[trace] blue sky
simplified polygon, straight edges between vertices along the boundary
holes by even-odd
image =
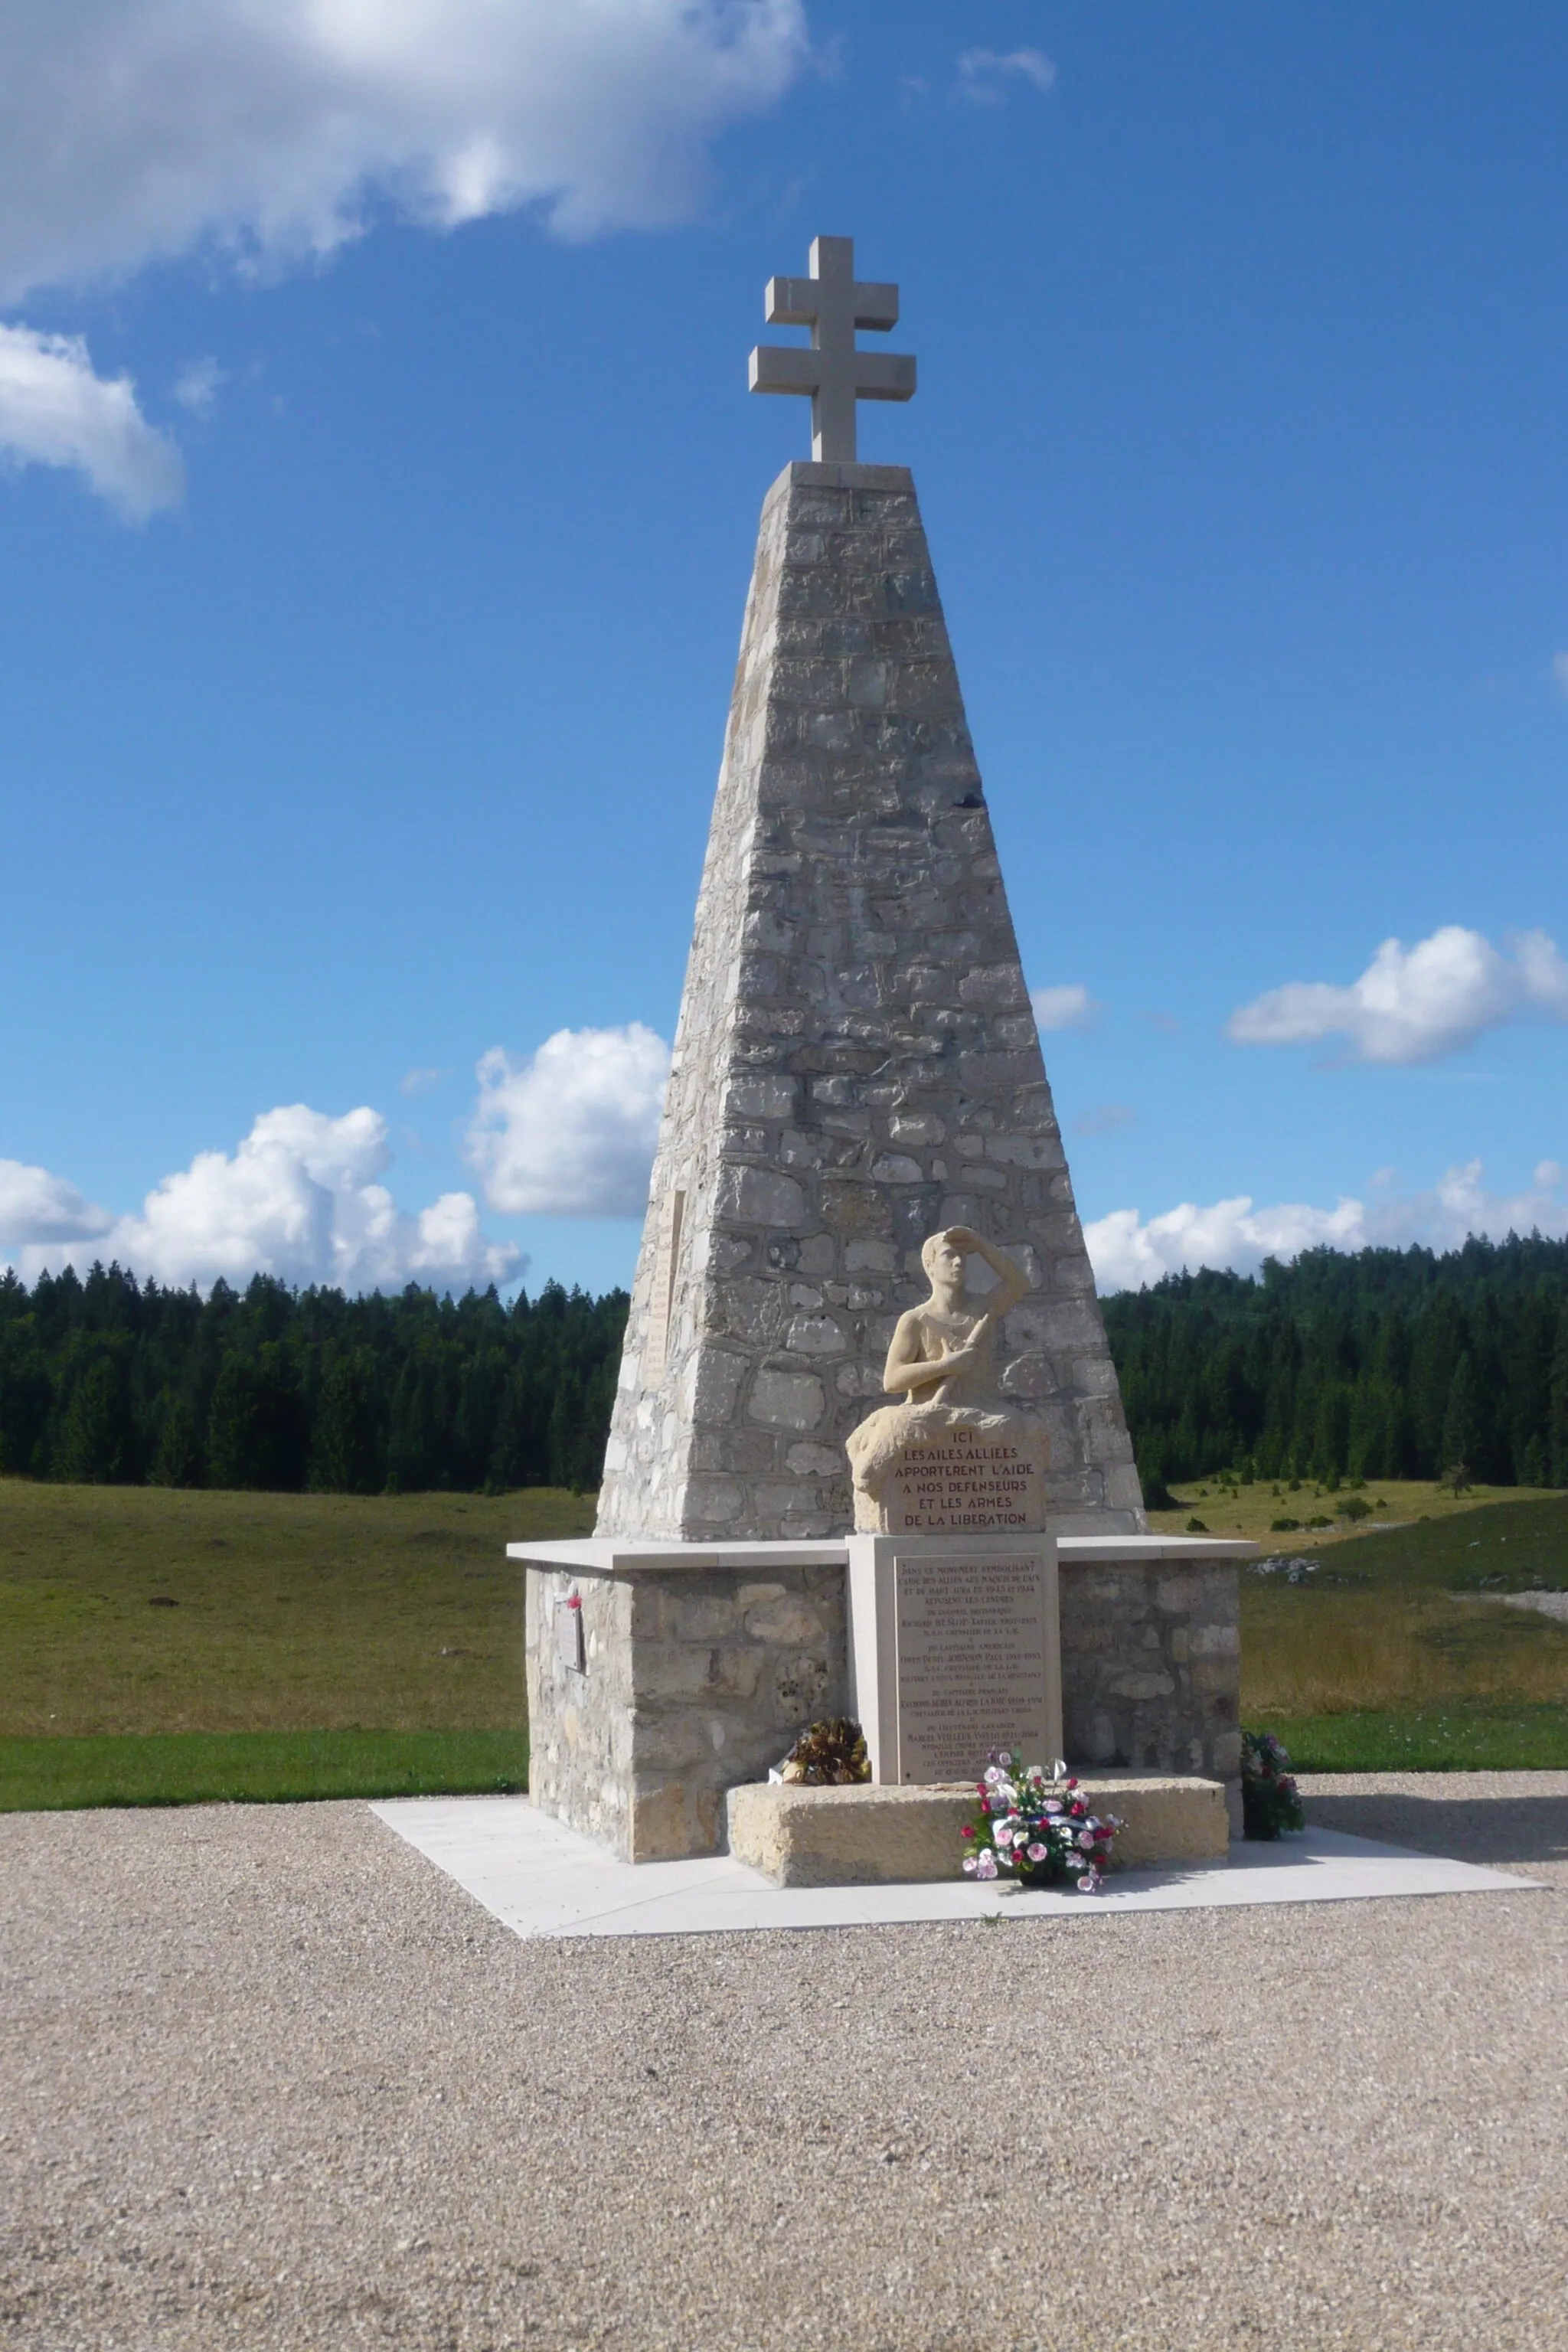
[[[862,415],[862,454],[914,467],[1031,983],[1047,995],[1046,1055],[1101,1280],[1335,1241],[1564,1230],[1568,733],[1568,19],[1560,5],[1297,0],[1171,9],[1041,0],[409,1],[368,21],[344,0],[167,16],[144,0],[8,13],[0,33],[0,548],[7,583],[0,740],[0,1256],[26,1268],[110,1253],[176,1281],[265,1265],[297,1280],[629,1279],[661,1058],[673,1026],[761,497],[783,462],[807,450],[805,404],[745,395],[767,275],[801,270],[814,233],[853,234],[863,273],[899,279],[920,396]]]

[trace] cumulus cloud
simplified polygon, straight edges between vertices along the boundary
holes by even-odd
[[[1205,1207],[1187,1202],[1144,1221],[1136,1209],[1121,1210],[1084,1225],[1085,1241],[1100,1292],[1142,1287],[1169,1274],[1205,1267],[1252,1274],[1270,1255],[1284,1260],[1320,1245],[1350,1252],[1371,1246],[1407,1247],[1418,1242],[1439,1251],[1459,1247],[1471,1235],[1501,1240],[1510,1232],[1568,1236],[1568,1192],[1563,1167],[1551,1160],[1539,1163],[1529,1187],[1512,1195],[1493,1193],[1485,1184],[1483,1163],[1479,1159],[1449,1170],[1436,1187],[1404,1198],[1388,1190],[1368,1202],[1342,1195],[1331,1211],[1294,1202],[1259,1209],[1246,1194]]]
[[[515,1061],[497,1047],[479,1063],[479,1098],[468,1133],[468,1150],[491,1206],[505,1213],[630,1217],[643,1213],[669,1064],[669,1048],[651,1029],[635,1022],[621,1028],[557,1031],[528,1060]]]
[[[973,104],[994,106],[1004,102],[1011,84],[1021,81],[1042,92],[1049,91],[1056,79],[1056,68],[1045,54],[1035,47],[1021,47],[1003,54],[984,47],[965,50],[958,59],[958,94]]]
[[[131,377],[104,378],[95,373],[83,339],[35,331],[24,326],[0,324],[0,460],[12,466],[44,465],[78,469],[125,520],[141,523],[157,509],[177,503],[184,489],[183,463],[173,443],[142,416]]]
[[[337,1118],[296,1104],[264,1113],[231,1156],[216,1150],[198,1153],[188,1169],[168,1176],[147,1196],[141,1214],[110,1219],[44,1171],[31,1169],[35,1213],[7,1218],[0,1235],[15,1246],[23,1275],[113,1260],[168,1285],[209,1286],[219,1276],[239,1286],[258,1271],[298,1285],[327,1284],[350,1291],[398,1288],[410,1280],[457,1290],[507,1280],[522,1270],[516,1247],[486,1241],[472,1194],[448,1193],[416,1215],[400,1212],[380,1178],[391,1160],[384,1118],[363,1107]]]
[[[17,299],[32,288],[130,269],[208,244],[267,265],[328,252],[360,233],[376,208],[441,226],[535,203],[565,236],[666,223],[689,215],[702,188],[706,145],[729,123],[775,102],[804,65],[808,47],[802,0],[74,0],[72,6],[21,5],[0,11],[0,299]]]
[[[40,1167],[0,1158],[0,1248],[26,1243],[72,1241],[106,1233],[114,1222],[108,1213],[91,1204],[70,1184]]]
[[[1041,1032],[1087,1030],[1094,1026],[1101,1008],[1082,982],[1032,990],[1030,995],[1037,1026]]]
[[[1531,931],[1512,940],[1500,952],[1479,932],[1447,925],[1408,950],[1396,938],[1384,941],[1364,973],[1348,986],[1293,981],[1267,992],[1232,1014],[1226,1032],[1236,1043],[1279,1045],[1343,1036],[1352,1059],[1385,1066],[1426,1062],[1468,1044],[1484,1031],[1529,1010],[1568,1021],[1568,967],[1545,932]]]
[[[218,391],[227,380],[227,372],[210,355],[188,362],[174,382],[172,394],[175,401],[196,415],[205,415],[212,407]]]
[[[1306,1248],[1325,1245],[1353,1251],[1365,1244],[1363,1204],[1342,1198],[1334,1211],[1323,1211],[1295,1203],[1258,1210],[1250,1197],[1243,1195],[1203,1207],[1186,1202],[1143,1222],[1136,1209],[1119,1210],[1085,1225],[1083,1233],[1099,1288],[1104,1292],[1145,1286],[1170,1273],[1207,1266],[1251,1273],[1267,1256],[1291,1258]]]

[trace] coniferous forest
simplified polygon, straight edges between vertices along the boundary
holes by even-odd
[[[1568,1485],[1568,1243],[1533,1236],[1495,1244],[1475,1240],[1441,1257],[1426,1249],[1308,1252],[1288,1266],[1268,1262],[1257,1278],[1203,1270],[1104,1301],[1106,1321],[1145,1490],[1222,1468],[1249,1465],[1257,1476],[1432,1478],[1461,1469],[1487,1484]]]
[[[30,1292],[12,1272],[0,1275],[0,1470],[68,1481],[363,1493],[447,1489],[496,1491],[539,1484],[592,1490],[599,1478],[628,1299],[621,1291],[596,1299],[553,1284],[508,1307],[493,1290],[456,1300],[412,1286],[397,1297],[292,1289],[259,1276],[241,1294],[220,1281],[208,1296],[158,1286],[114,1267],[39,1277]]]
[[[0,1471],[60,1480],[366,1493],[552,1485],[589,1490],[598,1483],[628,1298],[619,1290],[596,1298],[552,1284],[508,1306],[492,1291],[455,1300],[411,1286],[396,1297],[295,1290],[259,1276],[241,1294],[220,1281],[205,1299],[110,1269],[39,1277],[30,1291],[12,1272],[0,1275]],[[1146,1489],[1234,1465],[1262,1476],[1428,1478],[1460,1468],[1487,1484],[1568,1485],[1568,1243],[1530,1237],[1436,1255],[1426,1250],[1314,1251],[1252,1277],[1205,1271],[1106,1299],[1104,1314]]]

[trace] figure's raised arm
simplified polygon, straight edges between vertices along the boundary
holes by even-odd
[[[994,1327],[1031,1291],[1031,1281],[1017,1263],[969,1228],[956,1227],[950,1229],[949,1238],[966,1255],[979,1255],[997,1277],[997,1288],[975,1302]]]

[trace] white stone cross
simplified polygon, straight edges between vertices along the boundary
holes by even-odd
[[[817,462],[857,463],[857,401],[861,398],[897,401],[910,400],[916,389],[916,363],[913,355],[860,352],[856,344],[857,329],[889,331],[899,321],[898,286],[855,281],[853,238],[819,236],[811,243],[809,278],[773,278],[765,296],[767,323],[811,327],[811,347],[755,347],[750,358],[749,385],[752,392],[812,394],[813,458]]]

